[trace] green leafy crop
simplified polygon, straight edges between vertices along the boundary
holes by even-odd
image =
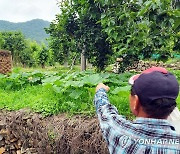
[[[23,108],[29,108],[36,112],[41,113],[46,116],[54,114],[62,113],[75,114],[94,115],[95,111],[93,101],[95,93],[95,89],[96,85],[100,82],[104,83],[110,87],[108,94],[110,102],[116,106],[120,113],[130,118],[133,117],[130,111],[129,106],[129,94],[130,86],[128,85],[128,81],[129,77],[133,75],[132,73],[124,73],[119,75],[111,73],[96,73],[91,71],[79,72],[74,72],[69,74],[65,73],[50,73],[44,72],[35,71],[31,72],[25,72],[13,73],[9,76],[5,75],[0,75],[0,107],[9,110],[17,110]],[[179,81],[179,71],[172,72],[177,76]],[[178,103],[179,97],[177,101],[179,107],[180,104]]]

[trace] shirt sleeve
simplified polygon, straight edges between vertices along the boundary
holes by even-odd
[[[97,115],[99,115],[102,111],[102,107],[105,108],[109,109],[108,110],[108,114],[106,115],[111,114],[109,115],[114,114],[118,114],[118,112],[116,108],[117,107],[115,107],[112,105],[110,103],[108,99],[108,97],[106,93],[106,90],[102,88],[98,90],[95,95],[94,102],[96,110]]]
[[[106,90],[102,88],[98,90],[95,95],[94,102],[96,110],[96,111],[100,125],[104,138],[106,141],[108,145],[109,151],[112,152],[114,147],[114,143],[113,138],[115,138],[118,130],[118,134],[119,133],[121,132],[121,128],[119,124],[116,121],[117,119],[121,121],[122,122],[124,121],[125,123],[125,117],[121,115],[118,114],[118,111],[116,107],[110,104],[110,103],[107,96],[106,91]]]

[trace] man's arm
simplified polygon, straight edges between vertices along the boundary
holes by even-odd
[[[116,108],[117,107],[115,107],[112,105],[110,103],[107,96],[106,91],[107,93],[110,89],[110,88],[102,83],[99,83],[96,88],[96,92],[94,100],[94,102],[97,114],[99,115],[99,113],[101,113],[100,115],[102,115],[102,111],[107,112],[109,112],[105,115],[108,116],[110,114],[118,114],[118,112]],[[106,111],[107,110],[109,111]]]
[[[119,121],[123,123],[123,122],[127,121],[122,117],[124,116],[118,115],[118,112],[115,106],[111,105],[109,101],[106,92],[110,89],[107,87],[104,86],[106,85],[98,85],[96,89],[96,93],[95,95],[94,102],[100,125],[103,135],[108,145],[108,147],[111,154],[114,149],[115,149],[114,144],[115,146],[115,140],[114,140],[120,132],[122,132]]]
[[[102,111],[106,110],[104,109],[107,108],[109,113],[105,115],[109,116],[107,115],[110,114],[118,114],[117,109],[112,105],[110,103],[108,99],[107,95],[106,91],[107,92],[105,88],[102,88],[98,89],[95,95],[94,102],[96,110],[96,113],[99,115],[100,112],[102,116]]]

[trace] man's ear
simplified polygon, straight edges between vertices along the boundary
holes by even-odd
[[[140,108],[140,104],[139,97],[137,95],[130,95],[130,107],[132,112],[136,117],[139,113]]]

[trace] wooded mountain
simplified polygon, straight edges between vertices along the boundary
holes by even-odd
[[[49,26],[50,22],[42,20],[43,19],[33,19],[33,20],[25,22],[14,23],[12,22],[1,20],[0,21],[0,31],[20,31],[24,34],[26,38],[31,38],[29,39],[35,40],[40,43],[40,42],[45,41],[45,40],[48,36],[45,31],[44,28],[50,27]]]

